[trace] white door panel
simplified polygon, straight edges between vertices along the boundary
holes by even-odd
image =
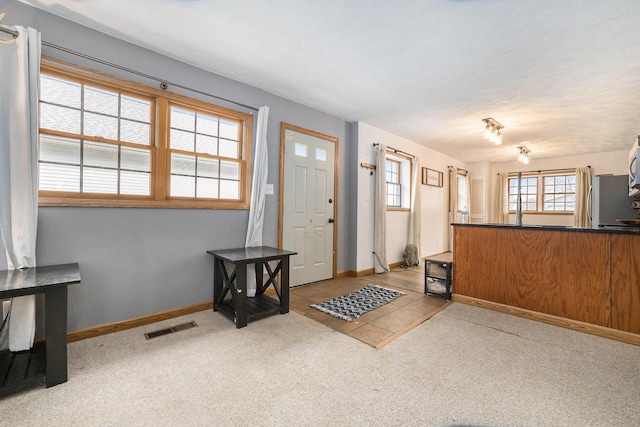
[[[290,282],[291,286],[327,279],[333,277],[333,244],[334,180],[335,144],[328,140],[292,130],[285,131],[283,194],[283,248],[292,250],[299,253],[291,258],[291,269]]]

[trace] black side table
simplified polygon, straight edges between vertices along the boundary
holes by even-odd
[[[266,246],[219,250],[209,250],[208,253],[214,256],[214,282],[213,291],[214,311],[220,311],[236,323],[236,329],[246,326],[249,321],[257,320],[279,312],[283,314],[289,312],[289,257],[298,253]],[[256,288],[256,297],[247,299],[247,264],[255,264]],[[272,284],[279,300],[265,296],[264,292]],[[235,269],[229,276],[224,261],[234,264]],[[275,269],[271,269],[268,261],[277,261],[278,263]],[[269,279],[263,283],[264,268],[269,273]],[[280,272],[281,278],[279,287],[276,278]],[[231,299],[224,300],[227,293],[231,294]]]
[[[35,342],[32,349],[19,352],[0,351],[0,397],[44,382],[47,388],[67,381],[67,285],[81,282],[79,267],[77,263],[72,264],[56,265],[30,268],[19,270],[0,271],[0,299],[43,293],[45,298],[45,342]]]
[[[446,252],[425,258],[424,294],[441,297],[447,300],[451,300],[452,270],[453,261],[451,252]]]

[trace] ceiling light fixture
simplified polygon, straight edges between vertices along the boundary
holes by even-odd
[[[485,127],[484,138],[488,140],[494,144],[494,145],[498,145],[502,144],[502,136],[500,131],[505,127],[492,118],[486,118],[481,120],[487,125]]]
[[[529,158],[528,154],[530,153],[530,150],[523,146],[518,146],[520,147],[516,147],[519,149],[518,160],[519,161],[525,165],[529,163]]]

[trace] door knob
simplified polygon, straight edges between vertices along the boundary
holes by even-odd
[[[332,218],[331,218],[327,221],[330,223],[334,223],[336,221]]]

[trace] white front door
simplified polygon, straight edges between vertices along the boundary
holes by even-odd
[[[335,142],[285,127],[284,132],[283,220],[282,231],[282,248],[294,251],[298,254],[291,257],[290,272],[290,285],[294,286],[332,278],[333,276],[335,208],[334,182],[335,176]]]

